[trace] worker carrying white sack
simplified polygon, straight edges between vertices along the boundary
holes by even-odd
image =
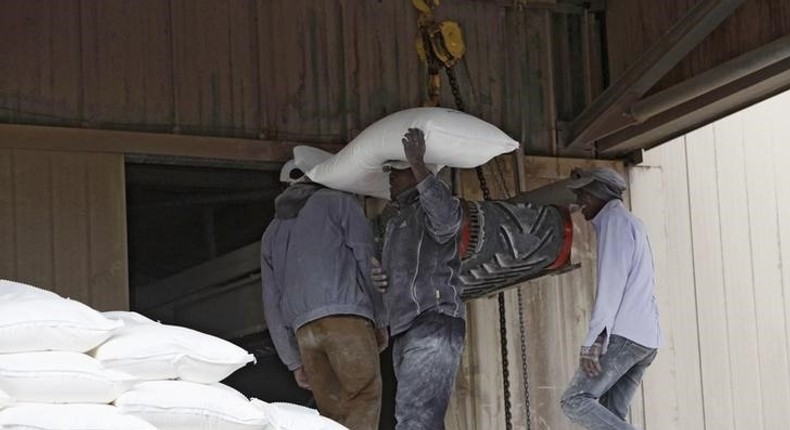
[[[311,180],[331,188],[357,194],[386,199],[390,199],[388,175],[381,170],[385,164],[394,165],[404,170],[409,167],[402,145],[398,144],[404,133],[411,128],[418,128],[424,132],[425,148],[424,162],[429,171],[436,173],[443,167],[472,168],[484,164],[496,156],[513,151],[519,147],[518,143],[495,126],[469,114],[450,109],[429,107],[408,109],[394,113],[376,122],[368,127],[338,153],[305,172]],[[304,147],[297,147],[293,153],[297,156]]]
[[[365,430],[378,428],[381,403],[381,383],[379,354],[387,345],[387,319],[382,296],[374,287],[371,280],[372,232],[358,201],[350,194],[328,188],[292,174],[295,168],[305,169],[298,156],[295,163],[286,165],[281,177],[292,184],[275,200],[275,217],[262,236],[261,262],[265,317],[279,357],[293,373],[298,384],[312,391],[320,413],[353,430]]]
[[[470,115],[444,108],[416,108],[395,113],[371,125],[341,151],[306,172],[309,179],[335,189],[386,199],[396,199],[397,214],[390,222],[384,245],[384,269],[375,268],[378,285],[385,290],[392,315],[393,354],[398,387],[396,398],[396,417],[399,429],[443,429],[443,421],[461,354],[465,333],[465,314],[459,279],[460,260],[457,250],[457,241],[462,219],[460,204],[447,187],[433,175],[444,166],[475,167],[500,154],[513,151],[519,144],[494,126]],[[309,147],[297,147],[294,152],[296,159]],[[293,187],[316,187],[311,184],[297,182]],[[323,246],[313,241],[311,251],[318,251]],[[381,168],[385,165],[392,169],[389,174]],[[301,263],[301,270],[311,266]]]
[[[429,170],[424,161],[426,146],[424,134],[420,129],[410,128],[401,141],[407,163],[387,167],[394,214],[388,221],[383,246],[382,267],[374,267],[373,279],[377,286],[385,292],[390,309],[393,361],[397,384],[395,414],[398,430],[443,429],[446,411],[463,349],[465,333],[465,306],[461,299],[460,266],[458,242],[463,216],[459,201],[443,183]]]

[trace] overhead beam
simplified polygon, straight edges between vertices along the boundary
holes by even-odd
[[[788,58],[716,89],[654,116],[644,122],[605,137],[598,142],[599,155],[605,158],[617,158],[639,149],[648,149],[686,133],[770,97],[790,89],[790,58]]]
[[[153,155],[266,162],[284,162],[292,158],[292,151],[295,146],[302,145],[311,146],[334,153],[342,148],[343,144],[310,142],[279,141],[139,132],[9,124],[0,124],[0,148],[11,149],[45,150]]]
[[[154,211],[170,208],[219,205],[224,204],[234,204],[247,203],[266,202],[273,201],[282,191],[279,189],[271,189],[262,191],[250,191],[230,193],[224,193],[220,195],[212,195],[190,196],[158,202],[142,203],[128,206],[128,210],[133,212]]]
[[[241,279],[246,279],[260,273],[260,242],[255,242],[212,260],[151,284],[137,287],[137,291],[134,305],[134,309],[145,312],[199,292],[206,292]]]
[[[198,167],[196,168],[179,166],[175,167],[150,164],[135,164],[125,168],[127,186],[131,188],[142,188],[146,190],[171,190],[200,192],[207,191],[214,191],[243,190],[254,191],[263,189],[280,187],[279,175],[272,172],[248,169],[241,170],[237,169],[209,168]]]
[[[636,122],[627,115],[631,106],[643,96],[663,77],[743,3],[743,0],[702,0],[690,9],[686,15],[671,28],[634,63],[626,72],[573,121],[568,126],[565,140],[567,149],[580,149],[589,147],[597,140]]]
[[[735,81],[781,61],[790,58],[790,35],[787,35],[750,52],[730,60],[703,73],[686,80],[670,88],[645,98],[632,106],[630,114],[636,121],[642,122],[659,113],[686,102],[720,87]]]
[[[600,12],[605,10],[606,0],[591,0],[582,5],[573,4],[565,2],[558,2],[555,0],[450,0],[445,3],[472,3],[493,4],[497,6],[510,8],[511,7],[524,10],[546,10],[554,13],[563,14],[571,14],[580,15],[586,12]]]

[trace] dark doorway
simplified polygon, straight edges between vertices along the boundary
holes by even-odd
[[[268,401],[287,401],[310,406],[312,399],[310,393],[299,388],[276,354],[264,322],[261,299],[258,255],[259,241],[273,214],[273,200],[281,190],[278,166],[232,165],[225,163],[205,163],[201,165],[168,164],[130,161],[126,163],[127,205],[131,306],[133,310],[164,323],[188,327],[232,341],[255,355],[256,363],[239,370],[224,382],[249,396]]]
[[[273,215],[274,199],[282,190],[278,165],[233,165],[225,163],[163,163],[146,160],[126,160],[127,212],[131,306],[132,310],[164,323],[188,327],[229,340],[255,354],[256,363],[240,369],[223,382],[248,396],[271,402],[288,402],[315,407],[311,393],[296,386],[290,371],[281,363],[265,325],[261,296],[259,241]],[[382,356],[382,373],[384,385],[381,430],[394,429],[394,378],[388,349]]]

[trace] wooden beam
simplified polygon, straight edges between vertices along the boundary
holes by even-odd
[[[654,116],[644,122],[608,136],[598,142],[599,155],[608,158],[617,158],[639,149],[648,149],[686,133],[777,94],[790,89],[790,59],[786,59],[700,96],[669,110]]]
[[[783,60],[790,58],[790,34],[765,45],[719,65],[660,92],[651,95],[633,105],[630,114],[635,120],[642,122],[655,115],[710,92],[720,87],[757,72]]]
[[[293,147],[300,145],[311,146],[334,153],[342,148],[343,144],[307,142],[277,141],[219,137],[198,136],[122,131],[8,124],[0,124],[0,148],[11,149],[45,150],[105,153],[137,154],[268,162],[284,162],[291,158]]]
[[[524,10],[546,10],[554,13],[580,15],[588,11],[596,12],[605,10],[605,0],[594,0],[590,1],[585,5],[578,5],[566,3],[561,3],[554,0],[446,0],[445,4],[467,4],[471,3],[486,4],[490,4],[505,8],[514,8]]]
[[[227,284],[253,274],[260,274],[260,242],[255,242],[224,255],[154,283],[138,287],[136,298],[135,309],[141,311],[148,311],[167,304],[178,299]]]
[[[578,149],[590,146],[597,140],[636,122],[625,114],[630,111],[630,106],[637,101],[683,58],[742,4],[744,0],[703,0],[698,3],[648,50],[612,85],[573,121],[569,125],[566,137],[566,147]]]

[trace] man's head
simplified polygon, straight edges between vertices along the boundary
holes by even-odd
[[[608,168],[594,168],[585,170],[579,169],[574,169],[571,173],[571,181],[568,185],[568,188],[575,193],[577,198],[576,202],[580,207],[585,219],[589,220],[593,219],[608,202],[615,199],[622,200],[622,194],[627,188],[627,184],[620,174],[613,170]]]
[[[294,160],[288,160],[283,166],[280,173],[280,182],[290,185],[296,182],[304,176],[304,172],[300,168],[296,166]]]
[[[388,173],[389,177],[390,191],[390,198],[394,200],[399,195],[405,191],[417,185],[417,181],[411,169],[409,168],[397,168],[390,165],[384,165],[384,171]]]

